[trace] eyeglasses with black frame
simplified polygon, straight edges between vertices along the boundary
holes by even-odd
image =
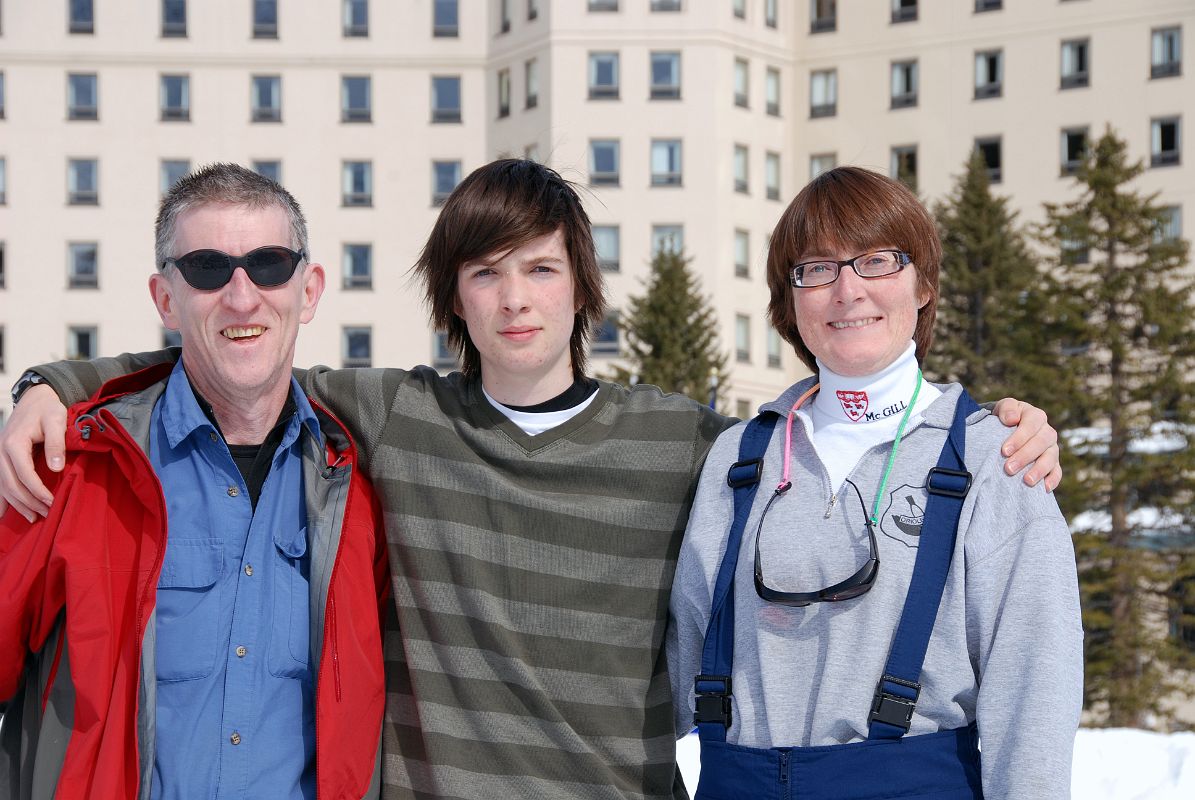
[[[863,511],[869,542],[869,556],[865,563],[851,576],[842,581],[820,590],[809,592],[788,592],[774,589],[766,585],[763,572],[760,545],[764,520],[774,501],[785,493],[791,484],[776,489],[763,510],[756,531],[754,565],[754,584],[758,596],[768,602],[794,607],[803,607],[818,602],[838,602],[852,599],[867,593],[873,586],[877,576],[880,563],[876,535],[861,494],[855,484],[848,479],[847,483],[851,485],[859,499]]]
[[[834,283],[840,276],[842,268],[850,266],[860,278],[869,279],[884,277],[902,271],[911,261],[911,256],[904,251],[893,249],[883,249],[862,254],[849,259],[840,261],[825,259],[798,263],[790,269],[790,283],[795,288],[812,288],[824,286]]]
[[[185,281],[194,288],[201,290],[214,290],[225,286],[231,279],[237,267],[242,267],[252,282],[260,287],[267,288],[282,285],[289,281],[298,265],[307,255],[303,249],[296,251],[282,246],[267,246],[257,248],[242,256],[233,256],[218,250],[210,249],[195,250],[176,258],[167,259],[161,263],[162,268],[172,264],[178,268]]]

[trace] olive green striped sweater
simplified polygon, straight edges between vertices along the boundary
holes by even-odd
[[[299,377],[308,393],[348,425],[384,506],[395,602],[386,642],[388,693],[383,745],[385,798],[684,798],[675,765],[675,735],[662,645],[675,563],[698,475],[708,449],[729,421],[681,396],[602,383],[595,401],[569,422],[532,438],[486,401],[477,383],[422,367],[411,370],[312,370]]]

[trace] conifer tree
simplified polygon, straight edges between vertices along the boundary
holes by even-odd
[[[1183,588],[1175,578],[1191,571],[1191,555],[1166,534],[1182,527],[1192,508],[1195,455],[1190,445],[1193,417],[1192,376],[1195,372],[1195,330],[1186,242],[1161,236],[1165,216],[1154,195],[1144,195],[1132,186],[1144,166],[1128,160],[1125,143],[1109,129],[1091,148],[1075,179],[1076,200],[1047,206],[1046,243],[1052,247],[1051,265],[1065,292],[1086,310],[1066,344],[1066,371],[1082,380],[1082,389],[1067,400],[1070,418],[1088,422],[1063,434],[1075,466],[1059,494],[1074,528],[1086,632],[1086,691],[1089,707],[1106,713],[1103,721],[1114,726],[1141,726],[1168,715],[1163,700],[1178,688],[1174,670],[1185,653],[1176,646],[1158,612]]]
[[[1059,349],[1042,343],[1060,339],[1059,329],[1070,317],[1051,273],[1041,270],[1005,198],[992,193],[983,156],[976,150],[967,163],[948,198],[934,207],[943,249],[939,300],[934,344],[923,368],[936,380],[961,382],[975,397],[992,398],[1012,395],[1052,410],[1060,408],[1069,388],[1058,376]]]
[[[619,327],[624,335],[624,354],[628,363],[626,367],[615,367],[609,378],[622,384],[643,383],[655,385],[668,392],[680,392],[701,403],[710,403],[711,378],[715,379],[719,406],[724,384],[726,358],[719,345],[716,314],[708,299],[701,293],[698,278],[689,267],[690,259],[668,248],[661,248],[653,258],[643,295],[629,299],[626,311],[619,320]]]

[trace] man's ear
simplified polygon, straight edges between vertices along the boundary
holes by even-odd
[[[300,322],[306,324],[313,318],[325,288],[326,275],[322,265],[315,263],[309,263],[303,274],[303,305],[300,317]]]
[[[169,279],[159,271],[150,275],[148,282],[148,288],[155,307],[165,327],[170,330],[180,330],[180,324],[175,309],[174,290]]]

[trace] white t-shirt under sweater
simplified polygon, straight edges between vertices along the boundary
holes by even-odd
[[[485,391],[483,386],[482,391],[487,400],[499,411],[527,434],[531,436],[535,436],[552,429],[566,422],[587,408],[593,401],[597,395],[597,391],[591,392],[588,397],[576,405],[569,408],[556,411],[542,412],[530,412],[517,410],[501,404]]]
[[[836,494],[865,452],[876,446],[893,440],[915,388],[919,366],[915,356],[915,344],[911,341],[902,355],[880,372],[868,376],[848,377],[839,375],[817,360],[820,389],[811,402],[807,402],[797,413],[797,418],[804,424],[818,456],[827,470],[833,490]],[[925,409],[942,393],[923,378],[915,407],[906,426],[906,433],[923,417]]]

